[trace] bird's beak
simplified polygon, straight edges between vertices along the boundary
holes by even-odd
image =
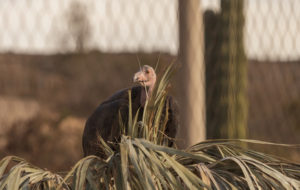
[[[141,78],[142,72],[140,71],[136,73],[135,74],[133,78],[133,82],[140,82],[141,80]]]
[[[135,74],[133,78],[133,82],[137,82],[141,84],[139,85],[145,86],[148,81],[146,77],[143,72],[144,71],[140,71],[136,73]]]
[[[138,82],[139,80],[139,78],[136,73],[133,78],[133,82]]]

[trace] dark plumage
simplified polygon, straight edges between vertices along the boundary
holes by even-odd
[[[100,135],[104,141],[109,142],[119,142],[121,130],[119,124],[119,113],[121,114],[123,122],[127,124],[128,114],[128,107],[129,103],[128,96],[128,90],[131,89],[132,112],[134,116],[139,108],[140,109],[139,114],[138,121],[142,120],[142,117],[144,104],[148,96],[150,96],[154,87],[156,80],[156,75],[152,67],[148,66],[144,66],[141,70],[134,75],[134,81],[139,82],[142,86],[136,86],[118,91],[105,101],[101,103],[91,116],[87,120],[84,131],[82,141],[84,156],[92,155],[96,155],[102,157],[106,157],[98,143],[97,135]],[[169,103],[168,116],[168,120],[166,128],[165,134],[171,138],[175,138],[176,133],[178,124],[177,107],[174,101],[171,96],[167,96],[166,104]],[[146,91],[144,85],[148,88],[147,93]]]

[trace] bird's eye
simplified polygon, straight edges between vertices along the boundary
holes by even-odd
[[[148,69],[144,71],[146,72],[144,73],[149,74],[149,70]]]

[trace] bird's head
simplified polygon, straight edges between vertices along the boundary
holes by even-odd
[[[153,88],[155,84],[156,80],[156,74],[154,70],[151,66],[145,65],[138,71],[138,72],[134,74],[133,81],[136,82],[137,82],[143,86],[150,87],[148,88]]]

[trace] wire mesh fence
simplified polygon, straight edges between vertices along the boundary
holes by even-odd
[[[75,50],[80,40],[82,44],[83,42],[86,49],[99,49],[102,51],[137,51],[141,50],[146,51],[161,50],[176,53],[178,45],[177,33],[177,1],[138,1],[134,0],[129,2],[115,0],[111,1],[107,0],[97,1],[93,0],[81,1],[68,0],[63,2],[47,0],[42,2],[36,1],[28,1],[18,2],[5,0],[1,2],[1,28],[6,28],[1,33],[1,47],[2,51],[7,50],[37,52],[49,52],[70,51]]]
[[[1,51],[41,52],[50,53],[48,52],[70,51],[76,48],[76,39],[80,38],[80,32],[84,33],[84,37],[81,41],[85,44],[87,49],[100,49],[103,51],[136,51],[140,50],[147,51],[166,51],[176,55],[179,46],[178,39],[178,2],[174,0],[152,1],[138,1],[132,0],[128,2],[115,0],[111,1],[106,0],[98,1],[93,0],[83,1],[67,0],[62,2],[54,0],[54,1],[47,0],[42,2],[35,0],[29,0],[20,2],[3,0],[0,7],[1,11],[0,24],[2,29],[0,38],[1,46]],[[246,21],[245,24],[245,46],[247,54],[250,58],[279,60],[299,59],[300,50],[300,41],[298,32],[299,28],[299,1],[295,0],[282,1],[278,0],[266,0],[262,1],[256,0],[246,0],[244,12]],[[220,1],[209,1],[205,0],[201,2],[203,11],[210,9],[216,12],[220,11]]]
[[[0,5],[0,97],[1,120],[5,120],[7,114],[13,117],[15,111],[7,109],[9,102],[25,101],[19,106],[29,105],[27,101],[37,100],[33,113],[44,115],[31,116],[17,116],[8,124],[4,122],[6,128],[17,128],[13,121],[19,121],[32,126],[61,126],[55,120],[63,121],[65,117],[71,116],[84,121],[93,108],[115,90],[131,85],[131,74],[138,66],[135,56],[139,55],[143,64],[154,65],[160,51],[162,64],[169,64],[174,57],[181,56],[184,41],[180,38],[183,26],[179,10],[182,2],[175,0],[132,0],[128,1],[114,0],[61,0],[26,0],[22,1],[12,0],[1,0]],[[202,109],[209,139],[227,133],[220,126],[236,126],[228,131],[239,131],[242,127],[246,129],[244,137],[286,143],[300,143],[300,125],[299,121],[300,105],[300,21],[300,0],[246,0],[242,1],[230,0],[203,0],[191,10],[199,13],[200,19],[192,19],[186,30],[193,31],[200,20],[199,35],[204,34],[200,47],[189,47],[193,58],[188,61],[197,63],[196,57],[203,57],[206,69],[202,76],[200,69],[205,67],[199,66],[190,70],[200,75],[193,75],[200,90],[185,94],[195,93],[195,97],[204,97],[200,89],[204,89],[206,109]],[[0,148],[9,153],[22,143],[14,145],[6,139],[7,135],[0,132]],[[185,38],[193,42],[199,40],[194,37],[198,35],[192,32]],[[80,125],[71,119],[71,126],[79,126],[74,130],[81,134]],[[180,90],[183,85],[177,81],[174,86]],[[177,74],[180,81],[182,72],[179,67]],[[190,101],[190,107],[195,107],[195,101]],[[110,81],[106,80],[113,76],[119,76]],[[36,118],[46,118],[47,123]],[[233,138],[241,137],[231,133]],[[37,112],[37,103],[41,111]],[[178,59],[184,64],[184,59]],[[193,114],[197,119],[199,114]],[[41,129],[43,135],[46,129]]]
[[[240,118],[246,118],[247,122],[249,138],[261,139],[271,141],[291,143],[298,143],[299,135],[298,122],[295,116],[299,113],[299,109],[297,105],[299,100],[299,52],[298,48],[299,34],[295,28],[299,28],[299,16],[295,8],[300,5],[295,1],[290,1],[284,3],[281,1],[244,1],[244,20],[238,15],[240,8],[238,4],[233,1],[223,1],[221,11],[214,12],[209,10],[204,13],[205,24],[206,55],[207,115],[207,125],[208,131],[214,135],[219,132],[222,133],[219,127],[226,123],[229,125],[231,118],[235,117],[233,126],[241,127],[245,125]],[[241,40],[240,35],[244,36],[243,46],[239,46],[237,42],[233,43],[230,40],[237,41]],[[243,47],[247,56],[247,64],[242,62]],[[244,22],[244,29],[238,31],[237,28]],[[240,49],[235,51],[231,49],[234,48]],[[234,105],[236,108],[229,108]],[[224,46],[227,42],[229,46]],[[226,64],[226,59],[230,60]],[[225,53],[228,51],[232,53]]]

